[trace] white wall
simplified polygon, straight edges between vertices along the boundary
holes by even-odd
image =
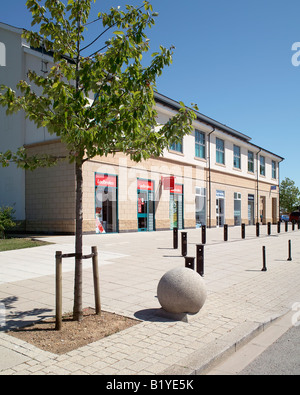
[[[256,153],[259,152],[259,148],[249,143],[238,138],[216,129],[210,136],[211,143],[210,150],[210,164],[212,169],[228,173],[232,175],[246,177],[253,180],[257,179],[257,165],[258,167],[258,174],[259,180],[271,183],[277,186],[278,182],[278,165],[277,168],[277,180],[272,179],[272,160],[278,163],[278,157],[270,153],[263,150],[259,153],[258,160],[260,155],[265,157],[266,176],[261,176],[259,170],[259,163],[257,163],[257,157]],[[193,125],[195,129],[204,132],[206,136],[206,160],[195,158],[195,133],[184,137],[183,142],[183,154],[171,151],[165,150],[163,157],[187,164],[194,165],[200,168],[208,167],[209,151],[209,134],[214,129],[196,120]],[[216,137],[225,141],[225,165],[216,163]],[[158,122],[164,124],[176,113],[163,105],[157,105],[158,117]],[[235,144],[241,148],[241,169],[234,168],[233,162],[234,154],[233,148]],[[248,172],[248,151],[254,152],[254,172]]]
[[[16,85],[23,76],[23,56],[21,48],[21,30],[7,27],[6,25],[0,24],[0,41],[3,42],[6,48],[6,67],[0,67],[0,84],[5,84],[15,90]],[[0,167],[0,206],[5,205],[14,206],[16,210],[16,218],[21,220],[25,218],[25,173],[22,169],[17,169],[15,165],[11,165],[6,168]],[[0,110],[0,151],[4,152],[9,149],[15,151],[24,144],[24,114],[21,112],[15,115],[10,116],[6,116],[6,110],[1,107]]]

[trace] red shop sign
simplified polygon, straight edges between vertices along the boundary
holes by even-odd
[[[117,186],[117,177],[103,174],[96,174],[95,177],[95,185],[97,186],[108,187],[112,187],[116,188]]]
[[[183,185],[175,184],[174,190],[173,188],[170,192],[170,193],[177,194],[183,194]]]
[[[154,189],[154,183],[152,181],[148,180],[137,180],[137,189],[140,190],[144,190],[153,191]]]
[[[167,177],[162,177],[162,185],[165,191],[166,190],[173,190],[175,186],[175,177],[173,176],[169,176]]]

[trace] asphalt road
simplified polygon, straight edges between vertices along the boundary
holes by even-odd
[[[274,343],[269,347],[258,357],[242,371],[237,374],[242,375],[300,375],[300,326],[297,327],[292,327]]]

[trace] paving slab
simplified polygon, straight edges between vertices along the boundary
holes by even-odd
[[[5,324],[0,329],[0,375],[37,374],[90,374],[143,375],[202,374],[213,364],[236,350],[278,318],[290,311],[300,300],[300,230],[277,233],[277,226],[272,226],[272,236],[268,236],[266,227],[261,227],[261,237],[255,237],[255,227],[248,226],[246,230],[246,239],[242,241],[240,227],[229,228],[229,240],[224,242],[222,229],[207,229],[207,242],[204,248],[205,254],[204,280],[208,291],[207,301],[200,312],[183,321],[171,319],[160,314],[161,309],[157,297],[157,285],[162,276],[172,268],[185,265],[180,249],[173,250],[172,231],[107,235],[84,235],[84,252],[89,254],[91,246],[98,246],[101,300],[102,309],[140,320],[138,325],[61,356],[45,352],[10,336],[5,331],[11,327],[21,326],[55,314],[55,251],[73,252],[74,236],[64,236],[40,237],[55,244],[26,250],[0,253],[0,303],[5,306]],[[63,261],[63,311],[71,311],[73,301],[74,263],[72,259]],[[91,263],[85,262],[83,273],[83,300],[86,307],[93,303],[93,280]],[[201,229],[188,229],[188,255],[196,256],[196,244],[201,244]],[[262,272],[262,246],[266,247],[267,261],[267,272]],[[288,240],[292,241],[292,261],[288,262]]]

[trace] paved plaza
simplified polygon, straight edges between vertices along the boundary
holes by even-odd
[[[128,329],[63,355],[58,355],[43,351],[6,333],[7,329],[20,326],[55,314],[55,251],[74,253],[74,236],[41,237],[54,244],[24,250],[0,252],[0,303],[3,325],[0,329],[0,375],[73,374],[131,375],[179,375],[200,374],[222,356],[228,355],[268,327],[276,319],[292,311],[293,306],[300,306],[300,229],[292,231],[291,224],[287,233],[282,225],[281,233],[277,234],[277,226],[272,226],[271,236],[267,234],[267,226],[261,226],[260,237],[256,237],[254,225],[246,227],[246,238],[242,240],[240,227],[228,228],[228,241],[223,241],[223,229],[208,229],[204,255],[205,266],[204,275],[208,296],[203,308],[197,315],[189,315],[187,321],[178,321],[162,315],[157,296],[157,286],[160,279],[170,269],[184,265],[186,260],[181,256],[180,233],[178,250],[173,250],[173,235],[172,231],[84,236],[84,253],[89,254],[92,246],[97,246],[99,254],[100,287],[102,309],[137,319],[140,323]],[[74,259],[63,259],[63,312],[71,311],[73,305]],[[84,261],[83,296],[83,307],[94,307],[94,292],[91,260]],[[196,244],[201,244],[201,229],[186,230],[188,242],[188,256],[196,256]],[[261,271],[263,265],[262,246],[266,249],[266,272]],[[292,247],[292,261],[287,261],[289,239]]]

